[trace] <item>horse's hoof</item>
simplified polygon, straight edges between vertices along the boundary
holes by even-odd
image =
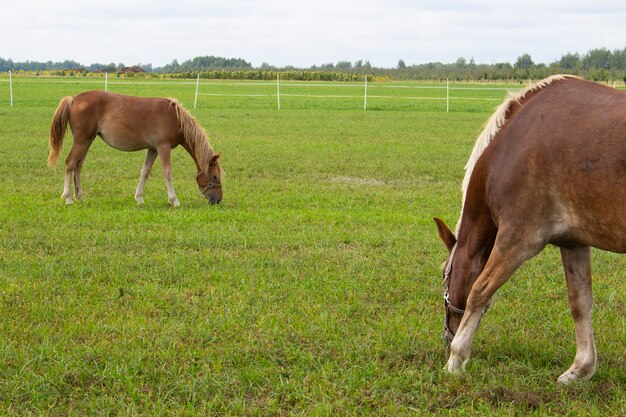
[[[573,372],[568,370],[568,371],[564,373],[557,379],[557,383],[563,385],[567,385],[575,381],[580,379],[580,378],[577,374]]]
[[[444,368],[448,373],[457,375],[460,374],[463,369],[465,364],[461,362],[450,357],[450,358],[445,368]]]
[[[595,368],[591,371],[586,372],[580,368],[574,370],[570,369],[564,373],[557,379],[557,383],[563,385],[567,385],[573,382],[582,380],[586,380],[591,378],[595,372]]]

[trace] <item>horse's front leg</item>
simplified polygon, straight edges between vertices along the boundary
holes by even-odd
[[[530,245],[523,239],[519,240],[517,235],[513,236],[500,228],[493,249],[483,271],[478,277],[472,286],[467,300],[466,309],[450,348],[451,353],[446,368],[450,372],[455,373],[461,370],[469,360],[474,336],[486,307],[495,293],[513,274],[523,262],[535,255],[542,249],[543,244]]]
[[[156,150],[148,149],[145,160],[144,164],[141,171],[139,183],[135,195],[135,199],[138,204],[143,204],[144,202],[143,196],[145,184],[158,154]]]
[[[176,196],[173,185],[173,180],[172,175],[170,153],[171,153],[171,149],[168,145],[158,148],[158,153],[160,157],[164,177],[167,189],[169,203],[173,206],[176,207],[180,205],[180,203]]]
[[[591,319],[591,314],[593,299],[591,277],[591,251],[590,246],[570,249],[561,248],[561,255],[566,277],[570,310],[575,323],[577,349],[574,361],[570,368],[557,379],[559,383],[566,384],[577,379],[590,378],[595,372],[597,357]]]

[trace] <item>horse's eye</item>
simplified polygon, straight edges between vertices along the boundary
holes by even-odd
[[[217,181],[218,180],[217,176],[214,175],[213,178],[213,180]]]

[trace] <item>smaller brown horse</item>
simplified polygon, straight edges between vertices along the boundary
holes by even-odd
[[[571,76],[553,76],[506,100],[496,111],[477,140],[468,164],[463,186],[463,207],[455,235],[441,219],[435,219],[439,235],[450,253],[444,270],[445,294],[444,336],[452,351],[447,364],[448,372],[459,372],[469,359],[474,334],[495,293],[523,263],[551,244],[559,247],[566,278],[570,309],[574,320],[577,347],[574,363],[557,381],[561,383],[592,377],[597,361],[591,318],[593,300],[591,277],[591,247],[619,253],[626,253],[626,93]]]
[[[51,166],[55,165],[61,149],[68,122],[73,133],[73,144],[65,162],[65,182],[62,196],[68,204],[72,204],[71,181],[74,180],[76,198],[82,201],[83,193],[80,178],[81,169],[88,151],[96,136],[100,136],[104,142],[116,149],[126,151],[148,150],[134,197],[138,204],[142,204],[144,186],[157,155],[160,157],[166,184],[169,202],[174,206],[180,205],[173,188],[170,154],[171,150],[180,144],[192,156],[197,168],[196,180],[202,194],[211,204],[218,203],[222,200],[220,153],[215,153],[210,145],[206,134],[195,119],[174,99],[134,97],[98,91],[90,91],[73,96],[64,97],[54,113],[50,131],[50,152],[47,163]]]

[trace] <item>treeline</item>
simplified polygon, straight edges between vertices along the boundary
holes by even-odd
[[[145,72],[166,73],[171,74],[173,73],[222,69],[251,69],[254,67],[250,63],[242,59],[228,58],[213,56],[201,56],[185,61],[180,65],[176,59],[162,67],[157,67],[153,68],[152,64],[143,64],[139,63],[132,66],[142,68]],[[0,72],[6,72],[10,70],[17,71],[63,71],[86,72],[105,72],[114,73],[128,67],[123,63],[114,64],[116,63],[105,64],[95,63],[87,66],[72,60],[67,60],[60,62],[54,62],[50,61],[44,62],[31,61],[19,62],[14,62],[13,60],[0,58]]]
[[[221,57],[211,56],[201,56],[185,61],[180,65],[177,60],[173,60],[171,63],[159,68],[155,68],[154,72],[161,73],[173,73],[194,72],[210,70],[227,69],[252,69],[253,67],[250,63],[242,59],[237,59],[233,58],[229,59]]]
[[[105,64],[95,63],[87,66],[72,60],[67,60],[60,62],[54,62],[50,61],[44,62],[31,61],[19,62],[14,62],[13,60],[0,58],[0,72],[17,71],[39,72],[48,71],[63,71],[86,72],[105,72],[114,73],[121,70],[126,67],[123,63],[114,64],[116,63]],[[153,71],[152,64],[136,64],[140,67],[149,72]]]
[[[162,67],[153,68],[151,64],[138,64],[133,68],[140,67],[147,72],[143,74],[124,74],[124,76],[151,77],[168,76],[182,78],[195,78],[199,72],[201,78],[220,79],[276,79],[276,73],[281,73],[281,79],[333,81],[351,81],[362,80],[367,75],[373,79],[418,80],[484,81],[541,79],[553,74],[564,73],[578,75],[591,80],[608,82],[618,80],[626,80],[626,49],[611,51],[605,48],[591,49],[587,54],[567,53],[558,60],[548,64],[535,62],[529,54],[520,55],[514,64],[506,62],[490,64],[478,64],[472,59],[459,58],[453,63],[446,63],[435,62],[422,64],[408,65],[401,58],[395,68],[381,68],[372,66],[369,61],[360,60],[353,63],[346,61],[324,64],[307,68],[277,67],[264,63],[256,69],[248,62],[239,58],[227,58],[212,56],[200,56],[180,63],[176,60]],[[120,74],[127,68],[123,63],[95,64],[84,66],[77,62],[68,60],[61,62],[37,62],[33,61],[17,62],[0,58],[0,72],[13,71],[49,72],[55,75],[84,75],[88,73],[108,72]]]
[[[281,80],[314,81],[363,81],[366,74],[361,74],[353,72],[310,70],[284,69],[255,69],[251,70],[216,70],[174,73],[169,75],[173,78],[194,78],[198,76],[203,79],[228,79],[251,80],[276,80],[279,74]]]
[[[550,75],[564,73],[576,75],[595,81],[603,81],[626,80],[626,49],[611,51],[605,48],[591,50],[582,56],[577,53],[567,53],[558,60],[549,64],[535,63],[529,54],[524,54],[518,57],[515,63],[476,64],[472,58],[469,62],[460,57],[456,62],[450,64],[434,63],[406,66],[401,59],[395,69],[381,71],[380,75],[387,74],[395,79],[427,80],[434,79],[448,79],[457,81],[472,80],[508,80],[541,79]]]

